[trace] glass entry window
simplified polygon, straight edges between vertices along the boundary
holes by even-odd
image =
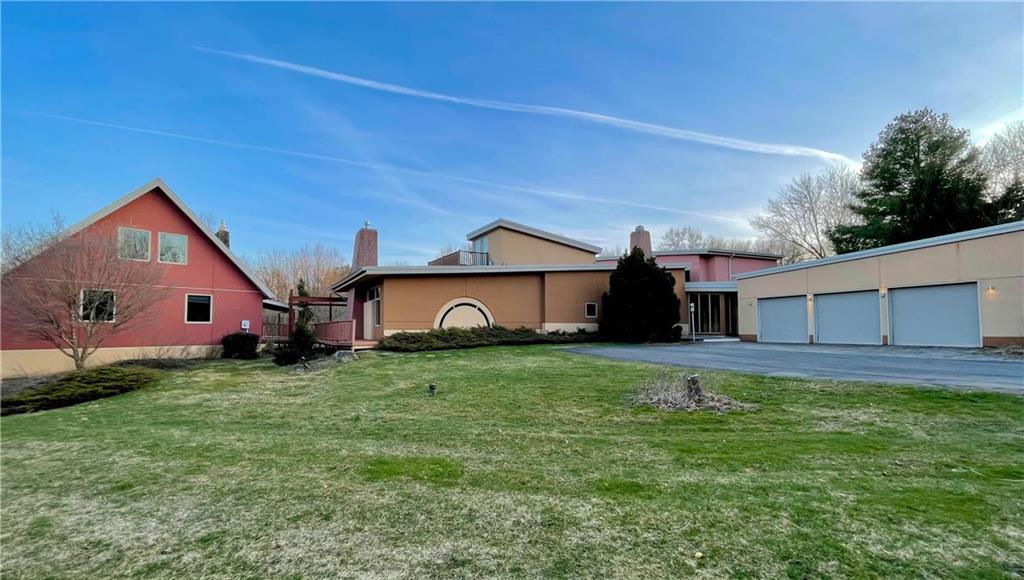
[[[722,326],[722,318],[723,295],[715,293],[704,293],[696,294],[690,293],[688,297],[692,310],[692,318],[696,334],[720,334],[724,332]]]

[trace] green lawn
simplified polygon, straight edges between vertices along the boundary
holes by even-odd
[[[670,413],[628,408],[622,397],[657,368],[566,354],[559,347],[537,346],[401,355],[368,354],[359,361],[302,374],[263,362],[214,361],[189,370],[167,373],[155,387],[74,407],[6,418],[2,420],[2,571],[4,578],[145,576],[156,577],[510,576],[639,577],[688,575],[769,577],[932,576],[1012,577],[1024,574],[1024,398],[1004,395],[704,373],[714,388],[761,409],[745,414]],[[428,382],[440,385],[437,398],[425,396]]]

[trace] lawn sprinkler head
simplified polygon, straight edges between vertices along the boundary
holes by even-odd
[[[432,383],[428,385],[428,390],[429,396],[435,396],[437,392],[437,385]]]

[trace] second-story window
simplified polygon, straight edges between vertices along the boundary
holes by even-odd
[[[187,235],[159,232],[159,238],[158,261],[162,263],[177,264],[187,264],[188,252],[188,239]]]
[[[125,227],[120,227],[118,230],[118,254],[119,258],[128,260],[149,261],[150,257],[150,243],[151,233],[147,230]]]

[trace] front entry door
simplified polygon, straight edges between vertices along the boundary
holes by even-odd
[[[373,340],[374,336],[373,334],[374,326],[373,313],[374,301],[367,301],[363,303],[363,340]]]

